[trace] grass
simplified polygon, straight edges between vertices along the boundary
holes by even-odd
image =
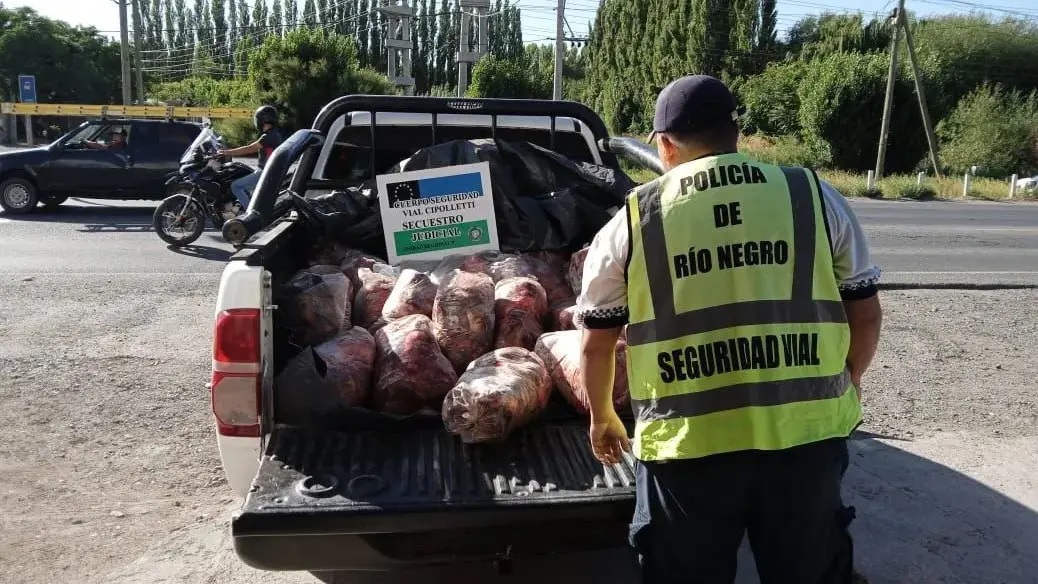
[[[943,199],[963,199],[963,176],[924,177],[922,185],[918,185],[916,175],[892,175],[877,181],[876,188],[870,192],[866,187],[866,173],[854,173],[836,170],[824,170],[824,164],[811,163],[819,157],[808,146],[790,139],[771,139],[745,135],[740,142],[740,150],[753,158],[768,163],[804,166],[814,165],[819,168],[819,176],[847,197],[859,197],[924,200]],[[1009,192],[1009,181],[975,177],[971,180],[970,199],[993,200],[1007,200]],[[646,182],[656,177],[653,172],[624,165],[624,169],[632,179],[640,183]],[[1038,192],[1025,193],[1018,190],[1013,200],[1038,200]]]

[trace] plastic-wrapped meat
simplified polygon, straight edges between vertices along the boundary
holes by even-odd
[[[489,270],[489,263],[485,257],[481,254],[469,255],[456,255],[445,257],[430,274],[431,281],[438,286],[442,286],[455,270],[459,270],[474,273],[487,273]]]
[[[308,347],[289,360],[275,381],[275,408],[281,421],[292,424],[305,425],[335,425],[337,418],[344,408],[364,406],[370,394],[376,351],[375,340],[366,330],[355,327],[342,333],[337,337],[314,347]]]
[[[292,341],[300,345],[316,345],[333,338],[343,329],[350,302],[348,295],[350,288],[349,282],[336,266],[319,265],[303,269],[295,273],[282,289],[280,293],[287,297],[287,309],[285,313],[285,324],[292,332]]]
[[[339,265],[340,269],[352,283],[354,290],[358,290],[361,285],[358,275],[359,269],[364,268],[371,269],[377,263],[381,262],[378,258],[355,250],[348,250],[346,255]]]
[[[490,351],[493,347],[495,326],[495,291],[492,279],[487,275],[456,270],[440,285],[434,301],[433,320],[436,338],[445,354],[459,374],[476,358]]]
[[[488,274],[492,277],[495,283],[509,278],[522,277],[532,277],[536,276],[534,268],[528,259],[517,255],[492,252],[487,252],[487,258],[489,262]]]
[[[573,293],[579,296],[581,292],[584,262],[590,247],[585,247],[572,255],[567,273],[567,280],[571,287]]]
[[[564,276],[567,272],[570,261],[569,254],[558,251],[537,251],[535,252],[524,252],[519,254],[525,257],[537,259],[547,264],[555,274],[559,275],[560,278],[564,278]]]
[[[542,335],[535,347],[535,352],[545,364],[556,387],[569,404],[582,414],[586,415],[590,413],[589,399],[583,387],[580,365],[580,357],[581,331],[562,331]],[[616,365],[613,388],[613,405],[619,410],[629,407],[629,386],[626,371],[626,343],[622,338],[616,345]]]
[[[382,310],[382,318],[389,320],[400,318],[413,314],[423,314],[431,318],[437,288],[426,274],[410,269],[405,269],[401,273]]]
[[[424,315],[411,315],[387,323],[375,333],[377,355],[375,369],[375,381],[371,401],[375,409],[396,414],[412,414],[427,408],[439,409],[443,398],[457,382],[458,376],[451,363],[443,354],[434,335],[432,321]]]
[[[367,328],[368,332],[373,335],[380,329],[384,327],[389,321],[384,318],[379,318],[378,320]]]
[[[342,333],[338,337],[314,347],[314,353],[324,361],[326,369],[325,380],[344,405],[355,407],[365,403],[370,392],[372,375],[376,353],[374,337],[367,331],[361,328],[354,327]]]
[[[535,419],[546,407],[552,391],[552,382],[541,359],[528,350],[516,347],[495,350],[475,360],[462,375],[443,401],[442,415],[446,430],[458,435],[464,443],[498,442],[506,439],[512,432]]]
[[[530,270],[532,276],[536,278],[545,291],[549,304],[553,304],[560,301],[567,299],[573,296],[571,289],[563,276],[563,272],[554,268],[548,263],[536,257],[531,256],[523,257]]]
[[[383,308],[395,284],[394,278],[386,275],[374,272],[367,268],[360,268],[357,273],[360,284],[356,291],[353,312],[353,324],[367,329],[381,317]]]
[[[551,329],[555,331],[576,330],[574,319],[574,315],[576,307],[576,299],[572,297],[553,303],[549,309],[549,314],[551,318]]]
[[[543,325],[547,312],[547,300],[543,287],[533,278],[517,277],[501,280],[495,287],[495,324],[496,328],[494,347],[498,349],[506,347],[521,347],[531,351],[543,331]]]

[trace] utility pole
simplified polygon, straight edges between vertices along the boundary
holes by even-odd
[[[564,29],[565,21],[565,0],[558,0],[557,5],[555,46],[554,65],[553,100],[561,100],[563,91],[563,66],[565,55],[565,33]]]
[[[407,0],[383,0],[377,10],[387,16],[386,48],[387,52],[387,76],[401,90],[404,95],[413,95],[415,80],[412,75],[412,58],[413,42],[411,36],[411,20],[414,15],[414,7],[408,5]]]
[[[900,21],[904,11],[904,0],[899,0],[899,5],[893,17],[893,36],[888,77],[878,150],[875,174],[877,181],[884,176],[884,164],[886,153],[890,121],[893,103],[894,90],[898,71],[898,58],[900,39]]]
[[[144,104],[145,99],[145,89],[143,81],[141,50],[141,37],[142,15],[140,7],[142,0],[132,0],[132,4],[133,14],[132,18],[133,24],[133,38],[134,60],[138,103]]]
[[[936,176],[940,177],[941,173],[935,137],[926,101],[923,80],[919,70],[914,46],[906,13],[899,19],[904,30],[906,44],[913,73],[914,82],[927,139],[932,164]]]
[[[128,23],[127,6],[130,0],[116,0],[119,6],[120,29],[121,45],[121,65],[122,95],[123,105],[132,105],[131,89],[130,58],[129,54]]]
[[[458,74],[458,96],[463,97],[467,91],[469,83],[469,66],[477,62],[488,51],[488,25],[486,12],[490,7],[490,0],[460,0],[461,18],[459,48],[457,59],[459,65]],[[477,22],[477,43],[474,51],[471,41],[471,31],[473,17]]]

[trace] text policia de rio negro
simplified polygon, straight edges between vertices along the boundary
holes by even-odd
[[[794,333],[793,334],[744,336],[695,345],[658,353],[657,359],[661,381],[665,383],[679,382],[746,370],[819,365],[817,333]],[[674,275],[678,280],[718,270],[727,270],[767,265],[785,265],[791,261],[789,241],[781,240],[759,240],[729,243],[698,249],[693,247],[672,257]],[[694,196],[696,192],[744,184],[764,184],[769,182],[760,168],[747,163],[723,165],[698,172],[680,180],[682,196]],[[722,229],[743,224],[740,201],[713,205],[714,228]]]

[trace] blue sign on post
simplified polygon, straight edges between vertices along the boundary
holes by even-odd
[[[19,75],[18,78],[20,102],[25,103],[37,103],[36,82],[35,77],[32,75]]]

